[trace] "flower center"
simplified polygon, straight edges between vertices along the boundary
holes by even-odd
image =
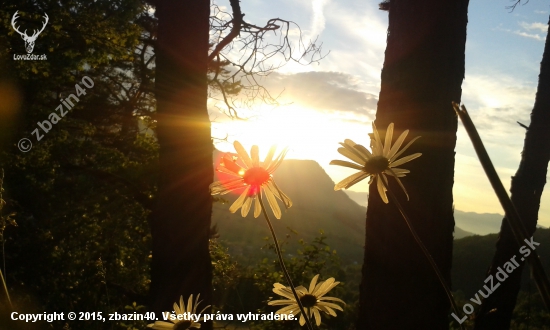
[[[244,174],[243,179],[246,184],[253,186],[260,186],[267,182],[270,178],[270,176],[268,172],[264,169],[260,167],[255,167],[248,169]]]
[[[364,166],[364,171],[371,174],[378,174],[382,172],[388,168],[389,164],[389,160],[386,158],[382,156],[374,156],[367,161]]]
[[[187,330],[192,325],[192,321],[188,320],[184,320],[175,324],[173,328],[175,330]]]
[[[317,298],[313,295],[309,294],[306,294],[300,298],[300,300],[304,308],[310,308],[315,306],[317,302]]]

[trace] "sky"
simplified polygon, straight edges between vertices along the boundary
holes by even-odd
[[[328,164],[332,159],[346,159],[337,152],[338,144],[347,138],[365,146],[369,145],[368,134],[375,116],[380,86],[380,78],[386,44],[388,13],[377,8],[380,1],[362,0],[319,0],[303,1],[281,0],[242,0],[241,5],[246,21],[259,25],[271,18],[277,17],[296,22],[300,27],[304,39],[322,43],[323,51],[328,54],[322,61],[307,66],[291,62],[260,81],[274,95],[279,95],[280,106],[258,105],[252,108],[237,109],[248,121],[232,120],[218,112],[214,101],[210,102],[213,137],[226,138],[228,142],[219,142],[217,146],[222,151],[233,151],[231,143],[238,139],[248,150],[254,143],[260,147],[260,156],[265,155],[271,145],[289,148],[288,159],[311,159],[317,161],[336,183],[352,174],[354,170]],[[466,51],[466,72],[462,87],[462,99],[479,131],[488,152],[506,189],[510,188],[510,179],[518,168],[525,132],[515,121],[529,125],[536,92],[541,59],[547,32],[550,6],[542,0],[523,2],[512,11],[507,7],[514,2],[506,0],[471,0],[469,6]],[[504,214],[482,169],[465,130],[459,120],[457,136],[454,197],[456,209],[468,212]],[[550,190],[547,186],[542,198],[539,219],[539,225],[550,227]],[[349,189],[355,191],[369,191],[366,180]],[[233,49],[228,56],[239,56],[238,50]],[[217,1],[221,7],[230,8],[226,2]],[[299,32],[295,27],[290,36],[296,36]]]

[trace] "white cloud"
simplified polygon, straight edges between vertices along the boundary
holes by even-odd
[[[503,31],[527,38],[534,39],[538,41],[544,41],[546,37],[546,34],[548,30],[548,25],[538,22],[528,23],[524,21],[521,21],[517,23],[522,28],[518,30],[514,30],[503,28],[501,24],[493,30]],[[538,30],[543,34],[536,33]]]
[[[546,39],[541,36],[542,35],[537,34],[533,34],[525,32],[519,31],[514,31],[513,33],[520,36],[529,38],[534,39],[539,41],[543,41]]]
[[[372,114],[376,110],[377,102],[377,96],[373,94],[365,92],[361,87],[362,81],[355,76],[339,72],[301,72],[303,73],[289,74],[285,75],[274,73],[265,80],[265,86],[275,93],[284,90],[281,98],[283,102],[293,102],[302,106],[320,110],[326,110],[343,112],[352,112],[354,116]]]
[[[543,23],[537,22],[530,23],[524,22],[519,22],[519,25],[523,28],[527,30],[539,30],[542,32],[547,32],[548,30],[548,25]]]
[[[548,14],[548,11],[542,10],[534,10],[534,13],[539,14],[546,14],[544,15]]]
[[[323,12],[326,4],[329,0],[312,0],[312,11],[311,34],[312,38],[314,38],[322,33],[325,27],[325,17]]]
[[[368,2],[333,2],[326,4],[325,16],[327,28],[324,33],[322,42],[326,40],[326,49],[330,49],[331,53],[321,64],[322,69],[326,71],[335,71],[351,73],[365,77],[376,88],[367,88],[370,93],[378,93],[379,89],[380,73],[383,61],[387,35],[387,13],[379,11],[377,7]]]
[[[523,81],[517,77],[497,72],[487,72],[484,74],[477,74],[473,73],[467,74],[462,86],[463,92],[463,100],[466,105],[475,108],[486,110],[492,109],[499,112],[501,120],[507,120],[511,116],[517,116],[516,120],[525,119],[524,112],[532,107],[536,92],[536,87],[531,81]],[[490,121],[498,120],[498,118],[494,118]]]
[[[528,23],[524,21],[517,22],[522,29],[513,31],[509,30],[504,31],[510,32],[519,36],[537,40],[540,41],[544,41],[546,37],[545,35],[548,30],[548,25],[543,23],[539,22]],[[543,34],[536,33],[538,31]]]

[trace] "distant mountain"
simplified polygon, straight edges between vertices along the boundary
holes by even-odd
[[[455,239],[473,235],[475,234],[480,235],[486,235],[492,233],[497,233],[500,231],[500,227],[503,215],[498,214],[486,213],[464,212],[456,209],[454,213],[456,226],[455,229]],[[366,207],[369,194],[366,192],[359,192],[347,190],[344,190],[347,195],[358,204]]]
[[[350,198],[358,204],[364,207],[367,207],[369,194],[368,192],[358,192],[350,190],[343,190]]]
[[[478,235],[485,235],[493,233],[499,233],[503,215],[495,213],[486,213],[464,212],[456,209],[454,213],[455,217],[455,221],[456,225],[465,230],[474,233]]]
[[[464,230],[456,226],[455,225],[454,234],[454,239],[460,239],[466,237],[475,235],[475,234]]]

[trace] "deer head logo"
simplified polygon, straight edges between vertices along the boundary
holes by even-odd
[[[38,36],[43,31],[49,20],[49,16],[45,13],[44,15],[45,21],[43,24],[42,29],[38,31],[34,29],[34,32],[32,36],[28,36],[26,33],[27,30],[23,31],[25,32],[20,32],[15,24],[15,21],[19,18],[18,13],[18,11],[16,11],[12,18],[11,24],[15,31],[20,34],[25,43],[25,46],[27,53],[31,54],[34,48],[35,42]]]

